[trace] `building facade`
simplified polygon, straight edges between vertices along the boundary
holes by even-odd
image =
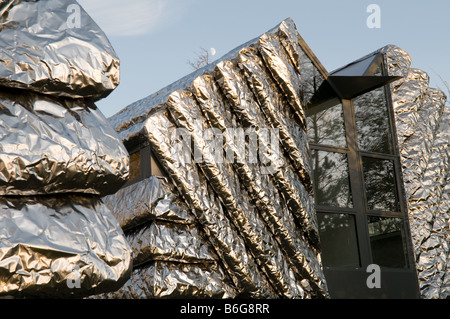
[[[395,46],[387,46],[331,73],[326,70],[298,33],[292,20],[288,19],[260,37],[232,51],[222,58],[149,97],[130,105],[110,119],[131,154],[131,169],[134,180],[116,194],[105,198],[128,234],[137,263],[131,280],[113,296],[131,298],[207,297],[357,298],[447,298],[449,289],[447,264],[449,235],[448,186],[448,111],[443,92],[429,88],[426,74],[411,67],[411,59],[406,52]],[[276,130],[281,149],[274,149],[266,132]],[[370,283],[372,272],[379,270],[379,282]],[[171,204],[161,211],[159,206],[169,198]],[[257,161],[251,161],[252,149],[258,151]],[[246,136],[242,139],[235,139],[239,132]]]
[[[119,82],[119,61],[105,35],[74,0],[2,1],[2,20],[0,61],[0,86],[0,297],[32,298],[36,297],[149,298],[277,298],[300,299],[348,298],[448,298],[450,292],[449,261],[449,113],[445,93],[428,87],[428,74],[411,67],[411,56],[396,46],[387,46],[333,72],[326,70],[299,34],[292,19],[285,20],[274,28],[158,92],[132,104],[107,120],[94,104],[111,93]],[[69,8],[76,9],[85,28],[75,28],[68,21]]]

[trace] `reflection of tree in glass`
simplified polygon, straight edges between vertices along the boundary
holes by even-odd
[[[345,154],[336,153],[316,150],[312,150],[312,162],[314,173],[314,181],[317,204],[326,206],[343,207],[352,207],[352,200],[350,191],[347,159]]]
[[[310,108],[307,113],[308,138],[310,143],[335,146],[345,147],[346,143],[344,127],[344,122],[342,108],[342,103],[337,104],[319,112],[314,112],[314,108],[319,109],[321,105]]]
[[[301,85],[299,88],[299,95],[302,105],[307,106],[309,102],[315,93],[324,81],[324,79],[320,72],[302,49],[299,57],[300,75]]]
[[[398,218],[389,218],[373,216],[368,216],[369,230],[369,234],[371,237],[401,231],[402,229],[402,219]]]
[[[354,99],[353,101],[355,113],[355,117],[358,131],[358,137],[360,149],[364,151],[375,152],[390,154],[392,153],[391,135],[390,134],[386,98],[384,90],[384,87],[382,87],[364,94]]]
[[[394,165],[392,161],[388,160],[383,160],[367,157],[363,157],[363,169],[369,210],[398,211],[398,202],[396,192],[394,169]]]

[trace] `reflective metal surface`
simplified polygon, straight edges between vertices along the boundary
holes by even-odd
[[[131,249],[120,226],[100,197],[118,191],[129,178],[129,155],[117,134],[93,102],[108,95],[119,83],[119,62],[105,35],[75,1],[51,0],[34,1],[2,0],[0,4],[0,223],[0,296],[11,296],[19,298],[48,298],[82,297],[117,290],[129,279],[132,266]]]
[[[3,89],[0,94],[0,195],[31,195],[75,192],[105,195],[115,192],[127,181],[129,172],[129,159],[127,151],[115,132],[98,108],[93,104],[80,100],[64,99],[36,94],[32,92],[15,90],[10,92]]]
[[[423,298],[448,298],[450,294],[449,245],[450,241],[449,226],[450,228],[449,191],[450,187],[448,182],[450,130],[449,125],[450,111],[446,103],[447,98],[443,92],[429,87],[429,77],[425,72],[411,67],[411,58],[407,52],[395,46],[387,46],[382,50],[386,55],[386,61],[390,75],[402,75],[404,78],[391,84],[391,90],[394,107],[398,141],[400,149],[405,188],[408,201],[409,217],[421,294]]]
[[[163,183],[147,180],[131,185],[104,200],[114,206],[121,224],[128,231],[136,260],[145,255],[146,264],[142,259],[132,278],[115,297],[139,298],[191,296],[270,298],[328,298],[326,282],[322,271],[317,221],[314,209],[313,194],[303,101],[307,103],[314,93],[315,80],[311,62],[299,45],[297,31],[293,22],[288,19],[264,35],[241,46],[212,64],[191,74],[160,91],[127,107],[109,120],[125,142],[141,135],[148,141],[153,155],[162,166],[173,189],[164,191],[182,200],[176,204],[186,208],[187,216],[191,214],[195,222],[191,224],[176,218],[162,223],[154,211],[154,203],[159,203],[159,190]],[[258,141],[259,148],[267,151],[255,162],[248,159],[251,148],[255,146],[253,138]],[[224,275],[207,277],[210,272],[200,271],[200,266],[220,265]],[[236,140],[230,129],[239,129],[252,135],[250,139]],[[219,153],[208,131],[221,136],[224,152]],[[265,129],[276,129],[278,145],[272,143],[263,133]],[[216,278],[221,278],[215,284],[217,293],[205,293],[204,284],[213,284]],[[200,276],[186,287],[187,269],[191,276]],[[193,253],[183,242],[199,248]],[[157,269],[167,269],[167,278]],[[167,289],[169,281],[171,286],[183,290]],[[279,146],[282,153],[278,154],[274,146]],[[170,248],[164,246],[163,242],[172,243]],[[304,85],[307,81],[311,93]]]
[[[118,291],[93,297],[97,299],[144,299],[165,298],[169,299],[178,298],[184,298],[188,299],[199,298],[234,298],[237,296],[235,291],[231,286],[227,284],[228,278],[217,264],[175,264],[162,261],[157,261],[144,267],[135,269],[130,280]]]
[[[267,282],[264,274],[259,271],[256,262],[246,246],[244,241],[235,228],[219,200],[193,161],[187,162],[181,148],[182,144],[179,137],[174,134],[175,125],[168,119],[166,109],[153,113],[146,122],[146,129],[153,152],[164,167],[168,175],[187,204],[189,208],[195,215],[197,221],[201,226],[218,255],[231,274],[239,293],[251,297],[274,297],[275,293],[272,288]]]
[[[107,96],[119,83],[119,60],[103,32],[75,0],[43,0],[35,1],[13,0],[1,0],[0,5],[0,62],[0,85],[5,87],[25,89],[46,94],[75,98],[87,98],[97,100]]]
[[[121,189],[114,194],[101,198],[106,205],[114,214],[120,225],[124,231],[138,227],[154,220],[166,221],[181,224],[192,224],[194,220],[193,216],[189,213],[188,209],[181,199],[175,193],[174,187],[164,178],[160,178],[155,176],[152,176],[144,180]]]
[[[92,196],[65,195],[61,196],[17,197],[0,197],[0,296],[29,297],[55,297],[60,298],[79,297],[117,290],[129,278],[131,270],[131,257],[129,245],[115,218],[98,197]]]

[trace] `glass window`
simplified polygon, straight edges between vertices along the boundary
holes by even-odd
[[[306,113],[307,115],[308,138],[310,143],[334,146],[342,147],[346,147],[346,141],[342,105],[339,100],[335,100],[331,105],[320,104],[309,108]]]
[[[356,236],[355,219],[353,215],[345,214],[332,214],[318,213],[319,232],[322,250],[322,261],[324,266],[335,267],[347,266],[350,267],[360,267],[360,262]]]
[[[350,64],[344,67],[333,72],[332,73],[333,76],[361,76],[365,75],[366,72],[373,63],[377,56],[376,55],[372,55],[365,58]]]
[[[369,210],[393,211],[399,211],[399,208],[397,196],[397,191],[394,172],[394,163],[390,160],[379,159],[367,157],[362,157],[363,167],[364,179]]]
[[[370,152],[375,152],[387,154],[392,154],[393,152],[391,138],[388,112],[384,87],[379,88],[364,94],[358,97],[353,100],[355,117],[358,132],[358,139],[360,150]]]
[[[130,155],[130,169],[129,180],[133,180],[140,177],[141,175],[141,160],[140,151],[139,151]]]
[[[368,224],[371,246],[373,262],[381,267],[404,268],[407,266],[404,246],[404,234],[403,219],[397,218],[391,218],[368,216]]]
[[[353,207],[350,188],[347,155],[339,153],[316,150],[312,150],[312,164],[314,175],[314,180],[316,203],[320,205],[338,207]]]

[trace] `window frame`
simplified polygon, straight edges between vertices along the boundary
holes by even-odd
[[[141,142],[139,143],[130,145],[126,145],[128,152],[130,156],[138,152],[140,153],[140,175],[133,179],[128,180],[123,187],[126,187],[132,185],[152,176],[166,176],[165,172],[158,160],[156,159],[151,150],[150,144],[147,142]]]
[[[395,124],[394,112],[389,84],[383,86],[385,95],[390,135],[392,147],[392,154],[387,154],[359,150],[357,125],[353,101],[356,97],[349,99],[340,98],[339,100],[342,105],[344,123],[344,129],[347,147],[342,147],[309,143],[310,150],[325,151],[346,154],[347,158],[349,174],[349,183],[353,204],[352,208],[322,206],[316,204],[316,213],[333,214],[344,214],[353,215],[355,219],[356,235],[358,241],[357,246],[359,251],[360,267],[365,270],[367,266],[374,263],[371,248],[368,220],[368,216],[395,218],[400,218],[403,222],[402,226],[405,233],[403,240],[406,264],[406,268],[382,267],[385,269],[396,271],[415,271],[414,251],[412,246],[410,229],[407,212],[406,193],[404,187],[400,158],[400,153],[397,140],[397,134]],[[396,195],[399,211],[395,212],[390,211],[370,210],[369,209],[364,179],[363,162],[363,157],[392,161],[394,170]],[[324,266],[324,268],[331,270],[337,270],[345,268],[350,269],[358,269],[360,268],[349,267]],[[383,75],[387,73],[383,61],[381,61],[382,65]]]

